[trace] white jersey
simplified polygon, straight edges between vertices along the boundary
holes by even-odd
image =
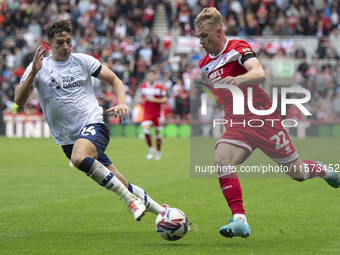
[[[85,54],[77,53],[72,53],[67,61],[53,61],[51,55],[43,59],[42,67],[38,72],[34,80],[33,84],[36,88],[40,103],[45,119],[48,124],[57,144],[63,145],[74,144],[77,136],[85,125],[92,123],[103,123],[103,109],[99,105],[95,97],[91,81],[91,75],[95,73],[101,65],[99,61],[93,57]],[[21,82],[27,77],[30,72],[32,67],[32,62],[27,68],[21,80]]]

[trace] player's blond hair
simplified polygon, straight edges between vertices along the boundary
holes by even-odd
[[[210,7],[208,8],[204,8],[201,13],[199,13],[194,22],[194,26],[197,27],[201,27],[207,24],[210,26],[222,27],[223,25],[223,20],[222,16],[218,10],[214,7]]]

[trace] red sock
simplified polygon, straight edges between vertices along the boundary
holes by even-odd
[[[158,152],[159,151],[161,150],[161,142],[162,142],[160,137],[157,137],[156,140],[156,144]]]
[[[309,176],[308,179],[311,179],[317,177],[323,178],[325,176],[326,172],[323,166],[320,165],[313,161],[309,160],[304,160],[301,162],[305,163],[308,168],[309,172]]]
[[[243,206],[242,196],[242,192],[239,180],[236,174],[237,173],[233,173],[228,175],[228,177],[224,176],[219,178],[219,181],[222,192],[231,210],[233,215],[236,214],[245,214],[245,212]]]
[[[150,134],[145,134],[145,138],[146,142],[150,148],[151,146],[152,148],[152,144],[151,135]]]

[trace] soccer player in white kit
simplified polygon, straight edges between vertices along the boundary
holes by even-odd
[[[48,39],[47,43],[51,50],[52,54],[44,58],[45,49],[41,46],[36,50],[32,63],[27,67],[19,85],[15,88],[15,103],[21,106],[25,103],[31,91],[36,88],[45,119],[49,126],[56,143],[62,146],[64,152],[74,166],[85,173],[100,185],[116,193],[125,201],[136,220],[140,220],[146,210],[157,214],[164,210],[164,206],[157,203],[148,196],[143,189],[128,182],[118,171],[104,152],[109,142],[110,136],[109,131],[103,121],[103,109],[99,105],[95,97],[91,81],[92,76],[113,87],[118,100],[116,106],[109,109],[105,112],[114,112],[115,116],[123,120],[128,117],[128,108],[125,100],[126,96],[123,84],[119,78],[107,67],[101,64],[98,60],[91,56],[79,53],[72,53],[72,27],[69,20],[57,20],[49,24],[46,29]]]

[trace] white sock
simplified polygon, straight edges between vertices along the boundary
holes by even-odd
[[[325,172],[325,177],[324,175],[323,179],[328,178],[330,178],[330,173],[332,173],[328,170],[326,171]]]
[[[234,214],[234,221],[236,219],[240,219],[242,221],[246,224],[248,224],[246,218],[247,217],[243,214]]]
[[[149,196],[147,194],[143,189],[133,184],[129,184],[132,186],[132,191],[134,195],[135,195],[144,201],[145,205],[146,205],[147,211],[151,212],[157,215],[165,209],[156,202]]]
[[[112,172],[107,169],[106,167],[96,160],[92,166],[90,171],[89,172],[89,176],[98,183],[108,189],[112,191],[121,197],[125,202],[127,204],[132,200],[136,198],[136,196],[131,193],[121,182],[119,179],[114,176]]]

